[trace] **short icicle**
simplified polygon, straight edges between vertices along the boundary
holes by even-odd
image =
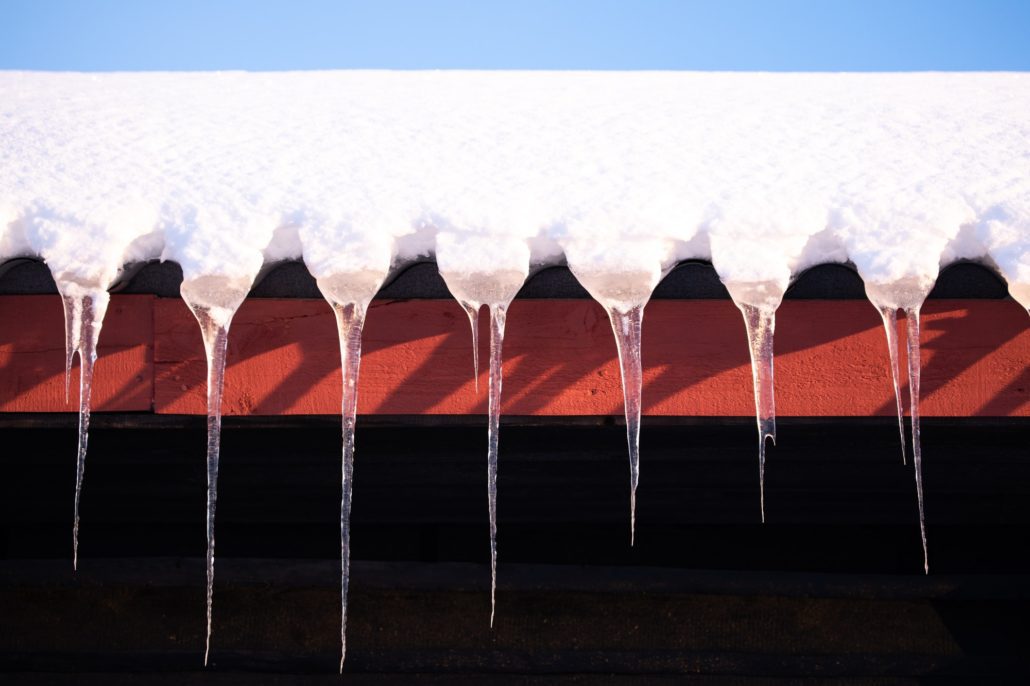
[[[66,332],[66,397],[69,391],[71,363],[77,351],[80,361],[78,443],[77,452],[73,523],[73,570],[77,570],[77,564],[79,543],[80,503],[87,451],[91,406],[91,395],[98,341],[103,321],[110,299],[109,293],[102,289],[91,289],[83,291],[78,288],[61,289],[65,315]],[[66,294],[66,289],[74,292]]]
[[[479,391],[479,334],[478,330],[479,326],[479,314],[481,305],[470,301],[462,300],[458,302],[465,311],[469,319],[471,328],[475,387],[477,395]]]
[[[907,345],[911,420],[912,430],[912,445],[919,514],[919,524],[924,556],[924,573],[928,575],[928,548],[924,514],[924,502],[923,491],[919,403],[921,370],[920,347],[920,307],[910,307],[906,312],[907,330]]]
[[[499,304],[489,305],[491,324],[488,403],[488,497],[490,528],[491,572],[491,606],[490,627],[494,625],[497,570],[497,519],[496,515],[498,460],[499,425],[501,407],[502,375],[502,352],[507,306]]]
[[[82,307],[82,298],[61,294],[65,326],[65,402],[70,403],[70,389],[72,368],[74,357],[80,346]]]
[[[635,545],[635,516],[636,494],[639,478],[639,447],[642,388],[641,336],[642,331],[643,305],[636,305],[626,308],[615,306],[607,308],[617,346],[624,399],[630,472],[630,545]]]
[[[759,464],[761,521],[765,523],[764,494],[764,477],[766,450],[766,440],[770,438],[775,446],[776,439],[774,379],[774,350],[775,310],[756,306],[740,302],[736,303],[744,316],[749,345],[759,441]]]
[[[207,371],[207,512],[206,523],[207,546],[206,565],[206,627],[204,665],[208,665],[212,627],[213,591],[215,550],[215,524],[221,429],[221,414],[228,335],[232,318],[249,290],[249,283],[239,284],[220,277],[201,277],[196,285],[185,281],[181,287],[182,297],[199,323],[206,353]]]
[[[899,433],[903,464],[906,464],[905,448],[906,444],[904,426],[904,412],[900,388],[899,351],[899,345],[897,333],[897,308],[882,306],[877,308],[881,316],[885,330],[891,366],[894,395],[896,403]]]
[[[346,636],[347,604],[349,584],[350,534],[350,513],[351,509],[355,445],[355,433],[362,334],[366,305],[361,303],[344,303],[330,301],[337,321],[341,359],[342,387],[342,489],[340,519],[341,553],[341,652],[339,668],[342,675],[346,652]]]

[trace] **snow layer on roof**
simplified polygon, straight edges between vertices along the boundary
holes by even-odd
[[[187,280],[210,274],[251,280],[264,262],[302,256],[315,275],[386,269],[385,261],[432,253],[443,234],[449,268],[481,272],[506,255],[476,237],[524,241],[536,262],[569,259],[578,273],[626,270],[653,276],[677,259],[710,257],[725,282],[787,284],[792,274],[819,262],[851,260],[868,283],[888,284],[909,277],[934,278],[942,262],[968,258],[993,262],[1012,285],[1030,282],[1030,74],[833,74],[469,72],[166,73],[94,74],[2,72],[0,76],[0,205],[4,222],[0,258],[35,253],[73,280],[105,284],[122,262],[159,257],[180,262]]]

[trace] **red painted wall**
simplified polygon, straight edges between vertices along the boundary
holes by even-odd
[[[64,322],[60,297],[54,296],[0,296],[0,412],[49,412],[78,411],[78,360],[72,373],[70,397],[66,403],[64,375]],[[153,365],[153,298],[148,296],[120,296],[112,298],[102,330],[92,399],[94,409],[112,411],[136,411],[151,409],[154,392]]]
[[[452,301],[377,301],[369,311],[365,332],[359,411],[365,414],[457,414],[486,412],[487,329],[482,328],[480,393],[474,391],[469,329],[464,312]],[[876,310],[863,301],[786,301],[778,312],[776,338],[776,400],[780,416],[890,416],[894,411],[884,336]],[[589,415],[622,413],[622,397],[614,342],[606,316],[597,304],[584,300],[519,300],[510,307],[505,346],[504,413],[522,415]],[[224,409],[227,414],[334,414],[340,410],[339,356],[334,319],[326,303],[317,300],[250,300],[237,313],[230,335]],[[923,318],[923,415],[928,416],[1030,416],[1030,328],[1025,313],[1011,301],[955,300],[928,302]],[[730,301],[652,301],[644,316],[644,412],[651,415],[746,416],[754,411],[743,319]],[[151,410],[161,413],[204,413],[205,369],[201,339],[195,320],[181,301],[143,296],[115,296],[102,332],[95,395],[95,410]],[[63,387],[63,325],[57,296],[0,296],[0,412],[53,412],[74,410],[77,392],[66,406]]]

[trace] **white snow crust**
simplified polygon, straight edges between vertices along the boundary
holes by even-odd
[[[623,287],[648,294],[670,265],[687,258],[711,259],[721,278],[738,293],[782,291],[801,270],[818,263],[848,261],[876,288],[935,278],[941,266],[962,258],[995,265],[1025,307],[1030,300],[1030,73],[812,74],[553,72],[338,72],[282,73],[0,73],[0,259],[30,254],[45,259],[59,280],[107,288],[124,263],[158,258],[179,261],[187,281],[215,276],[246,284],[267,263],[301,257],[316,277],[385,273],[391,264],[436,253],[452,278],[496,271],[524,273],[526,253],[535,264],[566,261],[593,291],[615,278],[640,281]]]

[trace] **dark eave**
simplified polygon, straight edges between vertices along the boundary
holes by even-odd
[[[999,299],[1008,297],[1006,285],[990,268],[971,262],[959,262],[943,269],[929,297],[933,299]],[[824,264],[808,269],[799,276],[785,294],[787,299],[848,300],[865,298],[863,283],[855,271],[847,266],[838,264]],[[654,292],[653,299],[728,299],[728,294],[710,262],[691,261],[681,263],[666,276]],[[293,261],[271,266],[255,286],[249,296],[257,298],[321,298],[315,282],[301,261]],[[422,262],[411,265],[399,273],[376,296],[382,299],[450,299],[450,295],[433,262]],[[19,259],[0,266],[0,295],[19,295],[57,293],[54,282],[44,262],[32,259]],[[150,294],[162,297],[178,297],[183,272],[176,262],[143,264],[127,281],[116,288],[117,292],[129,294]],[[566,267],[550,267],[533,274],[519,293],[520,298],[545,299],[581,299],[590,297]]]

